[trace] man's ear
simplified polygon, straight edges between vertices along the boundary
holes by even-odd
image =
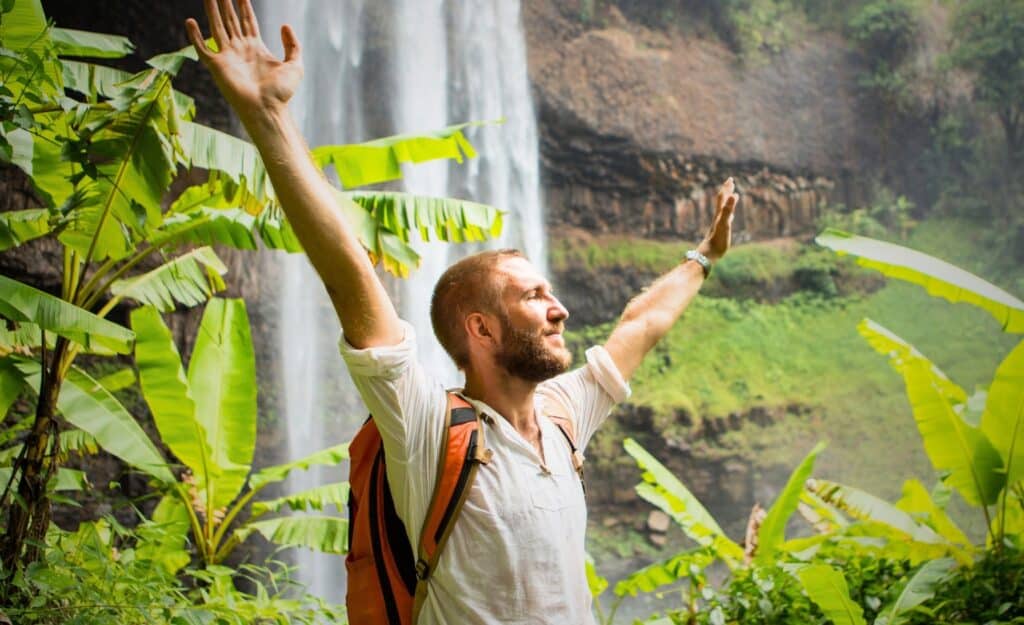
[[[474,312],[467,315],[464,324],[466,330],[471,341],[477,341],[486,342],[496,340],[495,331],[496,321],[492,316],[478,312]]]

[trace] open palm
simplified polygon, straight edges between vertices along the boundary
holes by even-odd
[[[233,0],[205,0],[205,7],[213,37],[218,49],[215,53],[205,43],[198,23],[190,17],[186,22],[187,34],[205,66],[209,69],[220,90],[245,123],[247,116],[261,108],[284,106],[294,93],[303,73],[299,42],[289,25],[282,26],[281,34],[285,55],[283,60],[276,58],[266,47],[260,35],[258,24],[250,0],[239,0],[236,13]]]

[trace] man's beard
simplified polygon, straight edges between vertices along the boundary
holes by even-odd
[[[536,334],[529,330],[513,328],[507,318],[501,318],[503,341],[501,351],[496,355],[497,363],[512,375],[529,382],[539,383],[565,372],[571,363],[572,355],[568,350],[553,348],[546,344],[544,335]]]

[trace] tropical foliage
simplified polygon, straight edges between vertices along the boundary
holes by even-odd
[[[195,102],[172,84],[180,67],[195,58],[191,48],[154,56],[134,75],[102,63],[131,54],[134,46],[123,37],[58,28],[48,21],[38,0],[17,0],[0,6],[0,157],[6,167],[18,168],[30,183],[38,207],[0,214],[0,250],[10,250],[45,237],[58,247],[62,263],[60,293],[50,293],[0,275],[0,409],[31,403],[34,414],[13,417],[0,442],[4,536],[0,543],[2,596],[14,587],[33,595],[26,565],[50,558],[42,551],[50,532],[50,503],[57,491],[84,487],[84,475],[60,466],[70,451],[102,449],[148,477],[165,498],[156,509],[168,534],[158,547],[137,548],[177,571],[191,560],[186,535],[205,567],[192,573],[223,578],[215,567],[249,534],[259,532],[281,545],[302,544],[340,553],[346,536],[341,519],[254,519],[282,508],[320,507],[343,499],[346,485],[254,504],[247,524],[238,517],[259,491],[296,469],[344,459],[343,445],[281,467],[251,473],[256,416],[254,358],[243,303],[210,298],[225,287],[226,267],[213,247],[301,252],[254,145],[195,122]],[[453,199],[351,189],[401,176],[400,164],[474,157],[462,124],[424,135],[402,135],[359,145],[319,146],[312,157],[321,165],[332,166],[346,187],[337,191],[338,206],[373,259],[395,275],[406,276],[420,261],[410,244],[413,232],[424,240],[479,241],[499,233],[502,213],[491,207]],[[130,369],[99,380],[75,363],[82,353],[94,358],[135,355],[139,379],[164,446],[175,456],[166,458],[113,392],[136,381]],[[209,302],[187,376],[159,313]],[[203,181],[172,194],[172,181],[192,170],[206,172],[187,179]],[[112,312],[137,306],[130,329],[111,320]]]

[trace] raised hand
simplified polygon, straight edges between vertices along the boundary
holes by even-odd
[[[280,31],[285,54],[283,60],[276,58],[266,47],[260,35],[258,23],[250,0],[238,0],[238,13],[234,6],[234,0],[205,0],[204,4],[213,38],[218,48],[216,52],[207,47],[196,19],[189,18],[186,22],[187,33],[201,60],[211,73],[218,87],[247,127],[259,114],[282,109],[293,95],[303,74],[299,42],[290,26],[284,25]]]
[[[740,197],[735,192],[734,180],[731,176],[725,183],[720,186],[716,193],[715,199],[716,211],[712,224],[706,237],[697,249],[712,261],[722,258],[730,247],[734,212]]]

